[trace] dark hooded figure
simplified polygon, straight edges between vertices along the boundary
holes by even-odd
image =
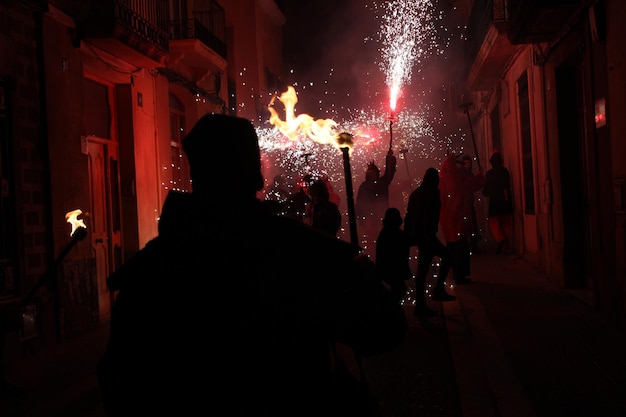
[[[275,214],[256,197],[264,185],[258,141],[253,125],[246,119],[210,113],[200,119],[182,142],[191,167],[192,193],[169,192],[159,221],[159,234],[108,278],[109,290],[118,292],[112,310],[109,341],[97,368],[103,407],[108,416],[210,414],[209,409],[231,416],[337,416],[336,405],[340,396],[334,391],[329,344],[343,342],[366,356],[382,353],[400,344],[407,328],[403,311],[374,276],[372,264],[353,245],[317,231],[303,223]]]
[[[446,242],[446,246],[451,255],[452,269],[455,285],[467,284],[471,282],[471,266],[470,262],[471,250],[470,241],[473,227],[472,216],[474,204],[471,197],[483,187],[485,179],[482,169],[479,165],[475,175],[469,175],[454,153],[450,153],[442,162],[440,176],[441,208],[440,218],[442,234]]]
[[[499,151],[494,151],[490,159],[491,168],[486,172],[485,179],[485,183],[482,193],[489,199],[488,208],[488,223],[490,231],[497,243],[496,253],[500,254],[508,252],[508,242],[510,237],[512,226],[512,213],[514,212],[511,185],[510,174],[508,170],[504,165],[502,156]]]
[[[307,191],[310,199],[310,203],[307,207],[307,213],[305,217],[305,222],[317,229],[335,237],[341,228],[341,212],[334,202],[330,201],[330,193],[325,179],[318,179],[309,186]]]
[[[426,284],[426,278],[431,267],[432,260],[436,256],[441,259],[435,286],[432,295],[432,299],[438,301],[451,301],[457,298],[447,293],[445,287],[445,281],[450,269],[450,255],[446,247],[437,236],[440,215],[441,203],[439,187],[439,172],[431,167],[426,170],[421,183],[410,195],[408,203],[404,229],[408,234],[411,246],[418,246],[418,262],[415,280],[416,291],[415,295],[416,301],[414,315],[419,316],[430,316],[435,315],[435,311],[427,307],[425,302]]]
[[[409,262],[410,246],[407,234],[402,228],[403,219],[399,210],[395,207],[391,207],[386,210],[385,216],[382,222],[383,226],[378,236],[376,244],[376,271],[379,278],[388,285],[396,298],[399,302],[403,300],[407,289],[405,281],[412,278]]]

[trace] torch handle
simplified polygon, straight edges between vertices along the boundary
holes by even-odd
[[[27,305],[32,301],[39,290],[46,282],[54,276],[57,268],[61,262],[78,242],[86,237],[87,233],[86,229],[83,227],[78,227],[72,236],[72,239],[55,260],[46,270],[40,279],[35,284],[24,298],[20,302],[20,306],[23,307]]]
[[[346,185],[347,202],[348,208],[350,232],[350,239],[352,244],[358,246],[358,238],[356,222],[354,195],[352,184],[352,177],[349,156],[349,147],[342,147],[341,150],[343,155],[344,173]]]

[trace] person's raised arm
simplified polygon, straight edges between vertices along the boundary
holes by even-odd
[[[387,183],[391,183],[396,171],[397,165],[397,158],[393,154],[393,150],[390,148],[386,156],[385,167],[385,174],[380,178],[387,182]]]

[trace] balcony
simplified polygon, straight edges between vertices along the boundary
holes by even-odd
[[[518,47],[512,44],[508,37],[509,27],[509,13],[507,0],[475,0],[470,15],[467,30],[467,42],[465,52],[466,61],[468,68],[466,86],[470,91],[484,91],[493,89],[497,81],[502,74],[512,56],[514,56]]]
[[[509,37],[512,43],[517,44],[548,42],[554,39],[563,28],[568,25],[573,18],[579,13],[580,5],[580,0],[508,0],[511,18],[510,23]]]
[[[181,19],[168,22],[168,31],[170,39],[170,53],[173,62],[178,62],[190,68],[206,68],[209,62],[219,67],[224,67],[227,59],[226,28],[225,12],[217,2],[212,1],[207,4],[209,10],[194,10],[192,19]]]
[[[97,47],[138,67],[150,68],[164,66],[169,50],[169,41],[166,24],[168,20],[168,0],[88,0],[79,3],[76,13],[77,26],[80,38]]]

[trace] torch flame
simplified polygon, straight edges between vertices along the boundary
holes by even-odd
[[[338,147],[335,130],[337,123],[331,119],[315,119],[311,116],[307,114],[301,114],[296,116],[294,111],[297,101],[297,96],[294,87],[289,86],[287,90],[280,95],[279,99],[283,104],[285,108],[285,120],[283,121],[273,107],[274,100],[273,98],[268,107],[270,114],[269,122],[273,125],[283,134],[291,140],[296,141],[303,135],[316,142],[322,144],[332,144]]]
[[[346,146],[349,150],[350,155],[351,155],[353,148],[353,135],[349,133],[345,132],[343,132],[336,136],[336,141],[338,148],[346,148]]]
[[[86,230],[86,226],[83,220],[84,219],[78,219],[77,217],[83,213],[81,209],[77,209],[66,213],[65,217],[67,222],[71,224],[72,228],[70,235],[71,236],[73,236],[74,232],[80,227],[85,228]]]

